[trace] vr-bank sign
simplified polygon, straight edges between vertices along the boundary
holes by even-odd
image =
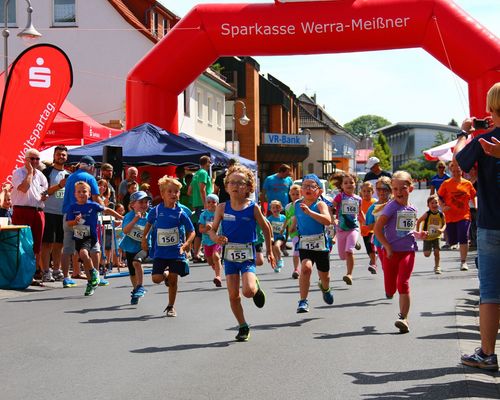
[[[308,135],[292,135],[277,133],[264,133],[264,144],[290,145],[307,145],[308,141]]]

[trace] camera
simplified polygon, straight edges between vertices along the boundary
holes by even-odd
[[[473,127],[476,129],[488,129],[489,127],[489,120],[485,119],[474,119],[473,122]]]

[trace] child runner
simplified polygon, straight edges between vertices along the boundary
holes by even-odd
[[[90,200],[89,199],[91,191],[90,185],[82,180],[75,183],[75,198],[78,201],[70,206],[66,215],[68,226],[73,227],[73,239],[75,242],[75,248],[79,256],[83,263],[88,282],[86,287],[85,296],[90,296],[94,294],[95,289],[99,284],[99,273],[97,269],[98,265],[94,265],[90,253],[99,253],[100,249],[97,237],[97,222],[99,212],[103,212],[121,220],[123,217],[115,211]]]
[[[123,222],[123,229],[124,237],[119,244],[119,248],[124,251],[130,278],[132,285],[131,300],[131,304],[137,304],[140,298],[144,296],[146,292],[143,285],[143,278],[144,274],[142,264],[148,253],[141,249],[141,244],[147,219],[149,205],[152,198],[143,191],[139,191],[131,194],[129,203],[131,210],[125,216]]]
[[[155,233],[152,237],[152,250],[153,265],[152,276],[152,282],[158,284],[164,282],[168,285],[168,304],[165,310],[167,317],[176,317],[177,313],[174,307],[178,286],[178,276],[184,277],[189,274],[189,266],[185,256],[190,247],[195,235],[192,222],[178,204],[182,184],[174,178],[164,176],[157,181],[163,201],[149,212],[141,244],[142,250],[148,251],[148,236],[153,225],[155,226]]]
[[[219,202],[219,197],[215,194],[210,194],[206,196],[207,208],[201,214],[199,218],[199,229],[202,234],[202,243],[204,250],[204,254],[209,265],[211,266],[215,273],[213,281],[216,287],[222,287],[221,274],[221,257],[220,259],[221,246],[211,240],[208,234],[212,228],[212,224],[214,219],[215,211]]]
[[[376,256],[375,251],[375,247],[373,243],[373,226],[368,226],[364,223],[361,227],[361,235],[363,239],[365,245],[366,251],[369,257],[369,263],[368,270],[373,274],[377,274]],[[361,189],[361,195],[362,199],[361,204],[361,210],[365,216],[370,206],[376,202],[376,199],[372,197],[374,192],[373,187],[371,183],[367,181],[362,184]]]
[[[298,304],[297,313],[305,313],[309,311],[308,296],[313,265],[316,264],[320,281],[318,284],[322,292],[324,301],[328,304],[333,304],[334,300],[330,287],[330,275],[329,252],[326,243],[325,226],[331,224],[331,218],[327,205],[322,201],[318,199],[322,193],[321,182],[315,174],[309,174],[303,177],[302,186],[302,190],[303,198],[298,200],[294,203],[295,211],[296,225],[299,235],[299,255],[301,262],[301,271],[299,279],[300,299]]]
[[[379,178],[376,182],[376,190],[378,198],[378,201],[370,206],[367,212],[366,217],[366,225],[371,229],[373,229],[376,221],[387,203],[391,198],[391,178],[384,176]],[[375,247],[377,255],[378,255],[381,263],[382,263],[382,245],[374,233],[373,238],[373,243]]]
[[[423,251],[425,257],[429,257],[434,249],[434,255],[435,263],[434,270],[435,274],[441,274],[440,261],[440,246],[439,244],[440,238],[446,228],[445,216],[439,209],[439,196],[435,194],[428,197],[427,202],[429,210],[419,218],[417,222],[417,230],[419,230],[423,222],[422,231],[427,232],[427,235],[423,242]]]
[[[291,201],[285,208],[285,213],[286,221],[285,225],[288,232],[289,232],[289,236],[292,241],[293,253],[293,268],[292,279],[298,279],[299,275],[299,266],[300,260],[298,248],[298,243],[299,239],[298,234],[296,227],[296,223],[293,232],[292,228],[295,215],[295,211],[294,202],[301,197],[301,188],[299,184],[295,184],[290,187],[289,194]]]
[[[333,200],[333,206],[336,210],[336,214],[338,222],[336,231],[337,243],[340,260],[346,260],[347,273],[344,275],[343,280],[347,285],[352,285],[352,276],[354,265],[354,257],[353,253],[358,241],[360,221],[363,225],[365,221],[364,213],[361,210],[361,198],[354,193],[356,186],[356,176],[352,174],[341,173],[335,175],[336,184],[340,192]]]
[[[264,233],[268,260],[274,269],[275,261],[271,251],[271,230],[258,205],[249,199],[250,194],[255,190],[255,179],[251,171],[240,165],[236,165],[228,169],[224,182],[226,190],[230,197],[229,201],[218,205],[211,231],[209,233],[212,240],[217,243],[224,246],[224,265],[227,287],[232,311],[239,325],[239,330],[236,336],[236,341],[248,341],[250,334],[250,330],[244,316],[240,294],[240,274],[242,283],[242,295],[248,298],[252,298],[257,308],[262,308],[265,303],[265,295],[261,288],[255,274],[256,270],[255,259],[256,223],[260,225]],[[222,234],[216,235],[220,225]]]
[[[399,306],[400,310],[399,317],[395,322],[395,326],[403,333],[409,332],[408,315],[410,307],[410,297],[409,280],[413,270],[417,245],[415,238],[415,233],[417,209],[409,203],[409,195],[413,190],[412,177],[407,171],[398,171],[393,174],[391,184],[394,199],[385,206],[374,226],[374,233],[383,246],[383,266],[386,297],[391,300],[397,289],[399,293]]]
[[[286,216],[280,213],[283,210],[281,202],[278,200],[274,200],[270,202],[270,207],[271,215],[267,218],[271,225],[273,234],[272,247],[273,254],[276,261],[276,267],[274,270],[276,273],[280,272],[284,264],[284,263],[281,257],[281,253],[280,249],[285,241],[285,224]]]

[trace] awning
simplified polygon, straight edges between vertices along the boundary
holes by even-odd
[[[450,142],[442,144],[438,146],[423,151],[424,157],[425,155],[426,160],[431,161],[437,161],[439,160],[448,162],[452,160],[454,148],[458,140],[455,140]],[[470,142],[471,138],[470,137],[467,141],[468,144]]]

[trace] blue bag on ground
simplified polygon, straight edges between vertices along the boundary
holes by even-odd
[[[19,248],[18,245],[18,232],[13,230],[0,230],[0,289],[26,289],[31,283],[36,270],[35,256],[33,250],[33,239],[30,227],[28,227],[19,230]]]

